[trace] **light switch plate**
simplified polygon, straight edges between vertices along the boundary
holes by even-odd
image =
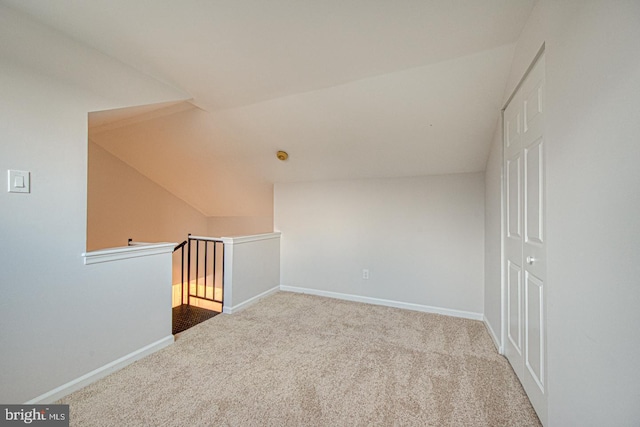
[[[8,170],[8,192],[19,193],[30,193],[30,172],[26,171]]]

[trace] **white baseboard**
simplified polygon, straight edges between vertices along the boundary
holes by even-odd
[[[483,316],[483,321],[490,335],[499,354],[503,355],[504,353],[504,349],[499,340],[486,316]]]
[[[255,303],[259,300],[280,290],[280,286],[276,286],[251,298],[243,302],[232,307],[226,306],[223,307],[223,313],[227,314],[231,314],[236,313],[242,310]]]
[[[174,336],[170,335],[124,356],[67,383],[62,385],[27,402],[24,404],[50,404],[73,392],[78,390],[142,358],[174,343]]]
[[[279,290],[291,292],[308,294],[333,298],[350,301],[360,302],[391,307],[423,312],[438,314],[475,320],[483,320],[483,314],[479,313],[429,306],[418,304],[376,298],[356,295],[339,293],[314,289],[281,285]]]

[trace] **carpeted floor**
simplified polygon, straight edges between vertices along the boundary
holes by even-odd
[[[279,292],[236,314],[217,316],[180,334],[174,344],[68,396],[58,403],[70,403],[72,426],[456,426],[540,426],[538,419],[506,359],[498,355],[482,322],[298,294]]]

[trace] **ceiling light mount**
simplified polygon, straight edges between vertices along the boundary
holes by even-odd
[[[287,152],[283,151],[278,151],[277,154],[277,158],[282,161],[286,161],[287,160],[289,156]]]

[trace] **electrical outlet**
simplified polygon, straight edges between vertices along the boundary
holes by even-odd
[[[370,279],[369,278],[369,270],[367,269],[363,269],[362,274],[362,278],[366,280]]]

